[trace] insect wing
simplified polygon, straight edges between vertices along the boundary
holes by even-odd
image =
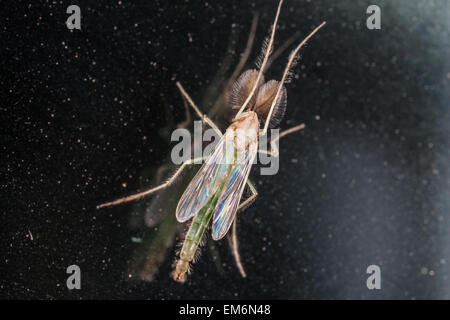
[[[225,183],[225,187],[219,199],[213,215],[212,230],[212,236],[214,240],[219,240],[227,233],[236,214],[252,165],[257,152],[258,144],[253,142],[249,147],[249,148],[243,151],[238,151],[238,157],[242,157],[238,163],[234,165],[230,172],[228,179]]]
[[[178,203],[176,211],[176,217],[179,222],[185,222],[195,215],[207,202],[210,197],[215,193],[225,176],[228,166],[224,160],[225,156],[225,146],[224,137],[222,137],[212,153],[193,178],[184,192]]]

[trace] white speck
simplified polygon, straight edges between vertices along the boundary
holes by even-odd
[[[137,243],[142,243],[142,238],[136,237],[132,237],[131,240],[132,242]]]

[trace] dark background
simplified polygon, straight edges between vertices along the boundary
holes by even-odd
[[[450,1],[303,1],[285,0],[280,19],[276,47],[297,31],[305,36],[323,20],[329,22],[302,51],[293,82],[287,86],[288,108],[281,129],[304,121],[306,130],[281,140],[280,171],[276,176],[261,176],[256,168],[252,175],[260,194],[254,205],[239,215],[240,249],[248,277],[242,280],[236,269],[225,240],[217,243],[224,271],[220,273],[206,248],[186,284],[177,284],[169,277],[176,249],[171,246],[153,282],[127,281],[127,267],[132,250],[137,246],[130,238],[138,235],[130,226],[130,204],[98,211],[94,206],[153,184],[140,173],[157,167],[167,161],[172,145],[168,139],[167,123],[184,120],[183,105],[174,81],[179,79],[204,111],[211,107],[211,101],[201,101],[203,90],[209,85],[225,56],[237,63],[246,41],[254,10],[260,13],[255,45],[247,67],[256,59],[274,16],[278,1],[135,1],[102,1],[2,3],[0,80],[1,160],[1,298],[77,299],[82,298],[134,298],[157,299],[201,298],[378,299],[383,298],[406,299],[450,298],[449,266],[450,262],[450,180],[449,163]],[[73,263],[82,267],[82,289],[70,291],[66,288],[66,268]],[[382,30],[368,30],[365,25],[366,9],[371,3],[381,6]],[[65,26],[67,6],[80,5],[82,30],[69,31]],[[368,290],[366,268],[372,264],[381,266],[382,290]],[[268,77],[280,79],[287,52],[270,69]],[[232,30],[239,31],[234,52],[226,51]]]

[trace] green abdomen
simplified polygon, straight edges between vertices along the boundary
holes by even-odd
[[[212,216],[213,210],[214,209],[207,205],[202,208],[194,218],[188,231],[187,235],[180,254],[180,258],[186,261],[191,261],[194,259],[195,253],[202,239],[207,226]]]

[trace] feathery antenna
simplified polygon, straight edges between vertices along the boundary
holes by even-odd
[[[280,0],[277,10],[273,26],[272,25],[271,35],[265,51],[264,59],[260,67],[259,73],[252,90],[244,103],[237,114],[236,113],[235,119],[239,117],[239,115],[243,112],[255,93],[262,75],[268,60],[270,54],[272,50],[274,39],[276,29],[279,16],[283,0]]]
[[[327,23],[324,21],[309,34],[291,53],[289,56],[289,59],[285,69],[276,94],[267,117],[262,135],[265,135],[267,131],[270,120],[272,116],[273,110],[276,104],[284,83],[291,67],[296,57],[298,52],[313,35],[321,28]]]

